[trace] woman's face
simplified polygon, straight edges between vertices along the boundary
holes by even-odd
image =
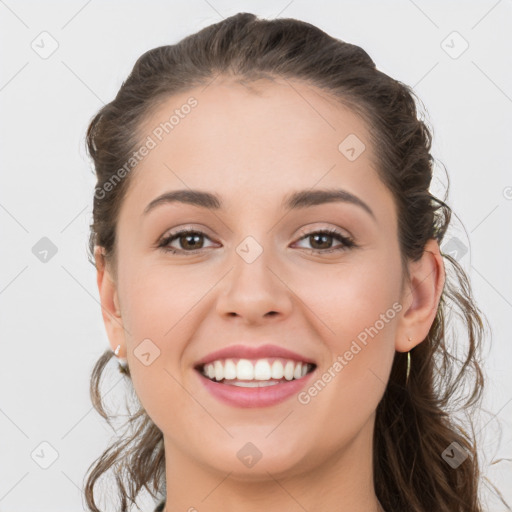
[[[198,88],[166,99],[144,123],[141,144],[148,148],[132,173],[118,219],[118,276],[115,300],[124,329],[114,326],[109,332],[113,348],[120,342],[127,357],[136,393],[150,417],[163,432],[167,452],[212,469],[241,476],[300,473],[312,469],[355,442],[366,446],[371,439],[375,409],[384,392],[394,355],[400,308],[408,309],[407,297],[402,304],[401,273],[396,211],[392,196],[377,176],[367,130],[360,117],[326,97],[321,90],[298,82],[260,80],[247,86],[217,79],[204,89]],[[195,367],[216,351],[236,346],[249,349],[270,345],[293,352],[297,359],[314,362],[315,370],[298,379],[260,387],[246,387],[210,381]],[[261,360],[256,372],[266,383],[277,359],[285,368],[291,356],[264,349],[261,353],[237,352],[223,356],[217,366],[228,372],[239,369],[238,379],[246,381],[253,366],[238,359]],[[153,201],[164,194],[181,190],[217,195],[219,205],[202,206],[179,201]],[[312,199],[320,191],[344,191],[359,199],[353,201]],[[181,229],[197,232],[178,236],[158,248],[163,239]],[[336,234],[320,234],[321,230],[334,230],[354,243],[345,245]],[[288,200],[300,191],[304,194],[290,207]]]

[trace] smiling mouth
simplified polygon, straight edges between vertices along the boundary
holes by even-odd
[[[252,387],[266,387],[301,379],[316,369],[316,364],[298,361],[282,358],[262,358],[255,360],[230,358],[213,361],[210,363],[196,366],[195,369],[204,377],[214,382],[234,386],[251,388]]]

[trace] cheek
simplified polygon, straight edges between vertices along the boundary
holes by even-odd
[[[189,320],[192,308],[206,291],[200,281],[186,280],[184,275],[176,271],[166,273],[162,268],[148,267],[129,272],[130,278],[124,281],[123,318],[130,333],[127,337],[128,360],[134,389],[142,405],[152,420],[160,429],[164,430],[175,421],[176,412],[190,407],[190,400],[180,384],[183,380],[183,354],[186,349],[187,343],[194,335],[195,323]]]
[[[214,278],[203,275],[198,271],[179,266],[151,265],[139,265],[126,266],[123,290],[123,313],[133,338],[133,343],[137,343],[138,339],[151,338],[161,348],[169,345],[169,341],[178,338],[175,333],[191,322],[186,322],[186,317],[214,283]]]
[[[350,345],[350,340],[354,339],[377,322],[378,333],[385,336],[391,330],[389,326],[396,314],[393,305],[399,298],[400,275],[398,258],[390,253],[386,255],[376,250],[353,255],[343,263],[301,269],[300,276],[294,284],[294,290],[314,315],[310,317],[317,324],[323,324],[321,334],[325,333],[333,350],[342,350]],[[380,320],[382,315],[386,316],[386,320],[392,320],[384,323]],[[360,336],[364,341],[364,333]]]
[[[154,267],[138,265],[130,265],[126,262],[119,272],[120,294],[123,321],[126,331],[127,355],[133,381],[138,393],[144,393],[144,389],[157,389],[172,380],[171,376],[165,373],[167,370],[179,379],[178,373],[183,349],[179,340],[186,340],[187,333],[182,330],[187,327],[186,314],[190,308],[188,304],[194,297],[186,298],[187,290],[182,289],[178,273],[166,278],[163,272]],[[159,397],[147,396],[151,399]]]
[[[331,270],[330,278],[317,280],[318,286],[304,287],[305,302],[318,317],[315,321],[330,354],[330,360],[325,362],[323,382],[327,381],[328,394],[327,402],[337,403],[341,408],[349,407],[362,408],[369,407],[368,412],[377,404],[381,397],[388,379],[395,351],[395,327],[401,306],[398,301],[400,280],[399,260],[391,254],[386,257],[375,253],[375,257],[371,254],[353,265],[340,266],[335,272]]]
[[[391,322],[396,315],[392,305],[398,299],[397,288],[393,281],[393,272],[391,268],[386,272],[374,267],[367,267],[358,273],[354,272],[339,286],[336,296],[332,297],[333,302],[337,303],[338,314],[335,318],[335,329],[340,335],[341,339],[358,339],[364,342],[366,333],[374,338],[386,337]]]

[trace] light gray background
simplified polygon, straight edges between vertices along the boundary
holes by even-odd
[[[510,319],[512,315],[511,244],[512,197],[511,146],[512,95],[511,36],[512,8],[510,0],[470,2],[384,1],[363,2],[331,1],[253,1],[195,0],[188,2],[81,1],[51,2],[0,0],[0,37],[3,50],[0,74],[1,133],[0,138],[1,173],[0,204],[1,248],[0,301],[0,512],[65,512],[83,510],[81,486],[87,466],[104,450],[113,434],[91,407],[88,392],[90,370],[108,344],[100,313],[94,268],[87,262],[86,247],[91,214],[94,179],[84,148],[85,129],[92,115],[114,96],[138,57],[149,48],[177,42],[182,37],[242,10],[268,17],[293,17],[309,21],[336,37],[364,47],[382,71],[414,87],[426,107],[434,132],[434,157],[445,165],[452,181],[448,201],[465,226],[465,232],[454,217],[452,232],[469,250],[460,260],[471,278],[476,298],[492,324],[492,343],[486,341],[485,370],[488,375],[485,408],[479,423],[484,490],[492,481],[512,504],[512,392]],[[32,250],[42,237],[48,237],[58,250],[43,263]],[[109,398],[120,401],[126,390],[114,371]],[[444,175],[438,168],[433,193],[443,194]],[[511,509],[491,497],[489,510],[499,512]],[[51,48],[51,37],[59,46],[47,59],[40,55]],[[145,498],[140,501],[141,510],[152,510],[153,501]],[[46,470],[38,465],[50,463],[53,449],[59,456]],[[466,40],[469,47],[459,56]]]

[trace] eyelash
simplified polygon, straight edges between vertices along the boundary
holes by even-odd
[[[340,241],[343,245],[339,247],[324,250],[320,249],[310,249],[310,253],[323,254],[344,251],[358,246],[353,239],[342,234],[334,229],[321,229],[323,230],[313,231],[302,235],[299,241],[314,235],[328,235]],[[192,250],[177,249],[168,247],[168,244],[175,239],[178,239],[182,234],[198,235],[208,237],[204,232],[188,229],[184,229],[171,233],[163,238],[157,246],[165,252],[175,254],[194,254],[204,249],[204,248]]]

